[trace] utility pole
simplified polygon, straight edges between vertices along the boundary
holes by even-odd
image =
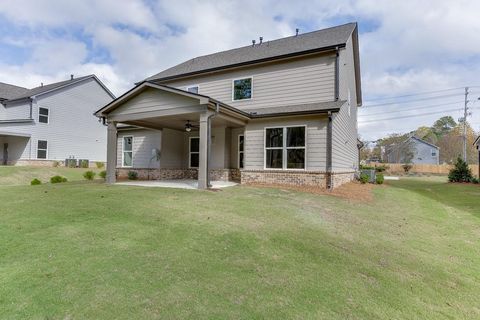
[[[468,93],[469,95],[468,89],[470,88],[466,87],[465,88],[465,95],[464,108],[463,127],[463,159],[466,163],[467,161],[467,122],[468,108],[467,106],[469,101],[468,100]]]

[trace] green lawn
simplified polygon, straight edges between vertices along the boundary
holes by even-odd
[[[0,318],[58,319],[264,319],[472,319],[480,317],[479,298],[480,292],[480,186],[450,185],[439,179],[420,179],[406,178],[374,189],[374,201],[369,203],[350,202],[336,197],[265,188],[235,187],[216,192],[103,185],[99,182],[75,182],[56,185],[0,187]]]
[[[0,166],[0,185],[22,185],[29,184],[35,177],[43,182],[48,182],[53,175],[60,175],[65,177],[70,181],[84,180],[83,175],[84,172],[90,170],[94,171],[98,174],[102,169],[93,168],[87,169],[81,168],[53,167],[17,166]]]

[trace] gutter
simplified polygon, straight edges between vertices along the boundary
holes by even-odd
[[[332,112],[328,112],[327,136],[326,161],[326,185],[328,190],[332,190],[333,189],[332,168],[332,156],[333,140],[333,123]]]
[[[335,101],[338,101],[339,99],[339,49],[338,45],[335,49],[335,78],[334,97]]]
[[[29,123],[34,121],[34,119],[30,118],[28,119],[12,119],[4,120],[0,120],[0,124],[5,123]]]

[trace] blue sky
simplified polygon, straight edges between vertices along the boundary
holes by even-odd
[[[78,75],[94,73],[118,95],[131,87],[133,83],[192,57],[245,45],[262,35],[267,40],[292,35],[296,27],[305,32],[353,21],[359,22],[361,54],[362,85],[365,103],[359,114],[359,130],[364,138],[373,140],[391,132],[405,132],[422,125],[430,125],[440,114],[404,118],[433,111],[460,110],[462,86],[480,86],[480,50],[478,14],[480,7],[479,1],[419,1],[407,0],[399,1],[349,0],[297,1],[251,0],[239,1],[187,0],[183,1],[101,0],[64,1],[60,0],[2,0],[0,6],[0,81],[31,87],[68,78],[71,73]],[[410,100],[425,98],[424,100],[373,107],[369,105],[402,100],[376,100],[383,97],[434,91],[459,87],[449,92],[453,96],[436,98],[439,93],[411,97]],[[472,115],[470,119],[476,129],[480,129],[480,103],[473,100],[480,95],[480,88],[471,87]],[[461,111],[444,111],[457,119]],[[400,119],[380,121],[373,120],[397,117]]]

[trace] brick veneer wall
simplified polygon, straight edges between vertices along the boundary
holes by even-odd
[[[55,162],[59,162],[58,163],[60,167],[64,167],[65,165],[65,161],[59,160],[41,160],[33,159],[31,160],[18,160],[8,161],[7,163],[8,165],[25,166],[49,167],[53,167]],[[96,168],[96,161],[89,161],[89,168]]]
[[[138,175],[138,179],[143,180],[166,180],[189,179],[198,179],[198,169],[188,169],[146,168],[117,168],[117,178],[124,179],[128,177],[128,171],[136,171]],[[211,180],[216,181],[239,181],[239,169],[210,169],[210,176]]]

